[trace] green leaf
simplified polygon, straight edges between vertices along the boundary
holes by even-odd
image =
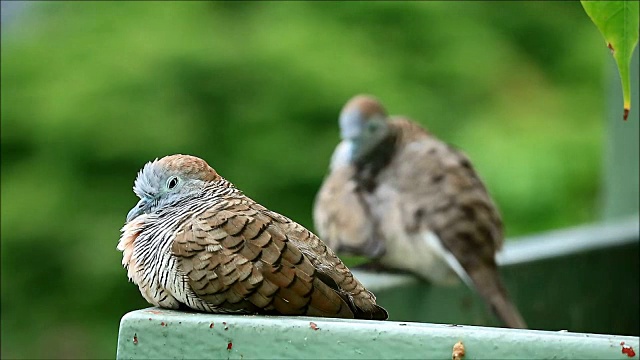
[[[624,120],[627,119],[631,104],[630,95],[630,64],[633,51],[638,41],[639,31],[639,2],[635,0],[631,1],[586,1],[582,0],[581,3],[587,14],[596,25],[605,38],[607,45],[611,51],[617,64],[622,82],[624,102]]]

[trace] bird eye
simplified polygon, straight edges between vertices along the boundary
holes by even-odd
[[[178,183],[178,178],[176,177],[171,177],[167,183],[168,190],[169,189],[173,189]]]
[[[369,122],[367,125],[367,129],[371,132],[375,131],[378,127],[378,123],[376,122]]]

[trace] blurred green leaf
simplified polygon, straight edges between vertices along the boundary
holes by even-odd
[[[638,41],[639,31],[639,21],[640,13],[639,8],[640,2],[636,1],[586,1],[582,0],[581,3],[587,14],[596,25],[606,40],[607,44],[613,55],[618,67],[622,83],[624,102],[624,120],[626,120],[631,106],[630,75],[630,64],[633,51]]]

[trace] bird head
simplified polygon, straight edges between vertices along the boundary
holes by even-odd
[[[184,155],[171,155],[147,163],[139,172],[134,183],[133,191],[140,199],[136,206],[129,211],[126,221],[128,222],[140,215],[154,212],[166,206],[189,196],[196,194],[209,183],[222,178],[203,160],[194,156]]]
[[[341,138],[349,144],[350,153],[349,156],[350,161],[357,161],[366,155],[385,139],[389,132],[389,126],[387,120],[387,113],[381,104],[376,98],[366,95],[357,95],[347,102],[341,111],[339,121],[341,133]]]

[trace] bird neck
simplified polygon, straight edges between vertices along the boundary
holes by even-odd
[[[398,137],[398,134],[395,128],[390,126],[388,134],[381,140],[379,144],[361,158],[355,161],[355,165],[356,169],[355,178],[358,184],[364,189],[371,192],[377,185],[375,180],[380,171],[387,166],[392,159],[395,150]]]
[[[242,191],[236,188],[233,183],[230,182],[222,177],[212,182],[207,186],[205,187],[204,192],[208,196],[216,198],[220,197],[224,197],[230,195],[242,195]]]

